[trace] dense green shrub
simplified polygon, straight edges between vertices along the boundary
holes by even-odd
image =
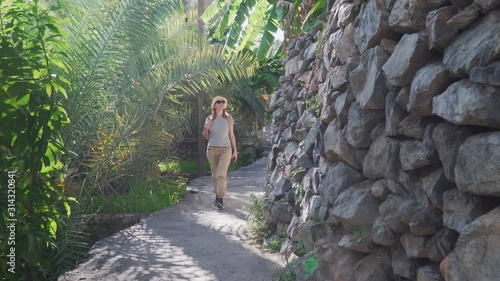
[[[71,211],[68,201],[64,194],[63,164],[60,160],[60,155],[65,151],[60,132],[63,126],[69,122],[66,112],[60,103],[65,96],[69,82],[64,76],[67,70],[64,51],[67,49],[63,40],[64,33],[60,27],[61,21],[49,11],[58,7],[48,7],[38,0],[30,1],[0,1],[0,165],[1,169],[0,178],[0,208],[2,212],[0,226],[0,273],[8,280],[40,280],[54,278],[55,272],[52,258],[57,251],[58,239],[66,235],[64,218],[69,216]]]

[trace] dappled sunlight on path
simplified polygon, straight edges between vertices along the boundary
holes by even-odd
[[[185,197],[176,205],[152,214],[137,224],[97,243],[90,252],[89,259],[79,265],[77,269],[63,276],[59,280],[192,280],[200,281],[211,280],[243,281],[248,280],[271,280],[271,276],[284,264],[278,255],[263,252],[248,239],[246,217],[248,213],[249,197],[251,193],[262,192],[265,183],[266,171],[266,159],[261,159],[255,163],[238,171],[229,173],[228,194],[225,200],[225,209],[220,211],[211,206],[214,195],[212,190],[210,177],[197,178],[191,182]]]

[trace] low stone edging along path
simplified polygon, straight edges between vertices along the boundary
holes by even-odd
[[[279,255],[262,252],[248,237],[246,218],[249,212],[249,198],[252,193],[262,192],[265,185],[267,158],[262,158],[254,163],[237,171],[228,173],[228,193],[225,199],[225,210],[219,211],[212,206],[214,195],[210,176],[198,178],[190,182],[187,193],[178,204],[154,213],[143,219],[139,223],[95,244],[89,253],[89,258],[74,270],[60,277],[59,281],[90,280],[190,280],[203,281],[207,280],[230,281],[271,280],[273,274],[285,264]]]

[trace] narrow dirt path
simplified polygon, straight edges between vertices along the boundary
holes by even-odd
[[[178,204],[152,214],[133,226],[96,243],[90,252],[89,258],[74,270],[60,277],[58,281],[97,280],[132,280],[213,281],[263,281],[271,280],[272,275],[284,265],[280,256],[264,252],[251,243],[248,237],[246,217],[249,211],[249,194],[263,192],[266,178],[266,158],[262,158],[251,165],[228,174],[228,194],[224,201],[225,209],[220,211],[211,206],[214,196],[210,177],[201,177],[191,181],[185,196]]]

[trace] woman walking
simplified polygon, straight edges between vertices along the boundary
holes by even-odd
[[[227,99],[220,96],[216,96],[211,103],[212,114],[206,118],[204,129],[204,137],[208,140],[207,153],[207,157],[211,168],[214,187],[214,192],[216,196],[213,205],[220,209],[223,209],[223,198],[225,197],[227,188],[227,172],[231,159],[237,160],[237,150],[235,137],[233,129],[234,122],[231,116],[226,112],[227,104]]]

